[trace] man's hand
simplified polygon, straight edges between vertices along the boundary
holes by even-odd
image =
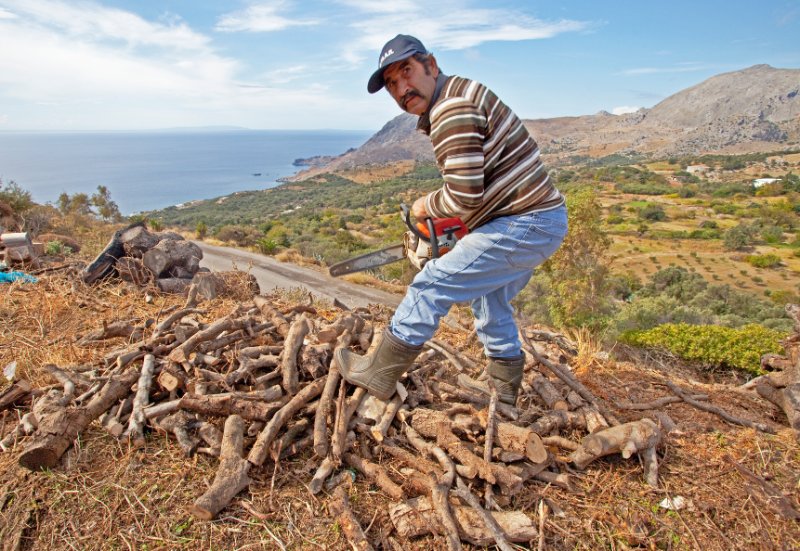
[[[425,197],[416,199],[411,208],[411,212],[415,219],[421,221],[425,219],[430,217],[426,210],[425,203]]]

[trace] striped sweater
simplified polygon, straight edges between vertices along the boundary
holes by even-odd
[[[444,186],[426,196],[425,206],[428,214],[434,217],[459,217],[471,230],[496,217],[551,209],[564,204],[564,198],[551,182],[548,174],[542,163],[538,147],[518,117],[485,86],[475,81],[451,75],[445,81],[429,112],[420,118],[418,128],[430,136],[438,166],[443,176]]]

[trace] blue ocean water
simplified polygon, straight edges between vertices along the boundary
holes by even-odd
[[[337,155],[364,143],[372,133],[364,131],[301,131],[219,130],[213,131],[187,131],[80,133],[46,133],[0,132],[0,179],[6,184],[12,180],[31,193],[36,203],[55,202],[61,192],[94,194],[98,185],[106,186],[124,214],[156,209],[196,199],[207,199],[239,191],[265,189],[279,185],[278,178],[293,175],[300,169],[292,165],[295,159],[323,155]]]

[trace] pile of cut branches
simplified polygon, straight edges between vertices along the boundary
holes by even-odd
[[[314,457],[314,474],[305,481],[312,495],[328,491],[330,508],[353,548],[366,549],[371,545],[351,508],[345,488],[355,470],[393,500],[386,506],[399,541],[431,533],[443,536],[449,549],[460,549],[462,541],[511,549],[510,542],[542,543],[547,503],[539,501],[539,526],[527,512],[506,510],[522,488],[532,483],[572,490],[574,477],[596,459],[613,454],[643,459],[645,481],[654,488],[659,484],[657,449],[674,423],[663,411],[621,423],[607,403],[575,378],[569,364],[575,347],[561,335],[525,330],[528,359],[522,396],[515,407],[499,402],[494,391],[488,396],[467,389],[464,378],[478,376],[483,367],[444,341],[432,340],[388,403],[342,381],[332,353],[337,346],[368,352],[375,331],[387,322],[386,312],[376,309],[320,311],[308,304],[281,304],[267,296],[253,296],[222,317],[209,317],[192,296],[189,302],[163,310],[158,320],[127,320],[103,326],[76,339],[76,346],[90,347],[107,339],[124,337],[127,344],[112,350],[95,364],[76,366],[43,366],[57,384],[37,389],[22,379],[0,394],[0,410],[30,400],[19,422],[0,442],[3,449],[17,454],[19,464],[31,470],[55,467],[75,440],[94,421],[134,448],[147,446],[146,433],[155,430],[170,435],[187,456],[199,453],[220,457],[217,472],[211,487],[187,506],[198,519],[213,519],[253,482],[254,472],[304,452]],[[738,418],[706,403],[708,397],[671,385],[674,394],[655,404],[617,403],[617,410],[650,411],[677,400],[722,416],[729,422],[772,433],[770,425]],[[392,535],[386,541],[402,547]],[[387,469],[389,462],[402,468]]]

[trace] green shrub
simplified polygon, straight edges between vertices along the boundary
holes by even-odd
[[[73,252],[71,247],[64,245],[61,241],[55,240],[57,241],[51,241],[46,243],[45,248],[45,254],[49,256],[68,255]]]
[[[737,329],[712,325],[692,325],[681,323],[677,324],[665,324],[646,331],[630,331],[621,335],[620,340],[634,346],[665,349],[687,360],[698,361],[709,366],[739,368],[754,374],[761,374],[760,359],[763,354],[784,352],[778,341],[785,337],[785,333],[766,328],[760,325],[750,324]]]
[[[261,254],[268,255],[274,255],[279,248],[279,244],[275,241],[271,239],[265,238],[259,238],[255,244]]]
[[[760,255],[749,255],[745,257],[746,262],[755,267],[760,268],[773,268],[778,266],[782,263],[780,257],[771,253]]]

